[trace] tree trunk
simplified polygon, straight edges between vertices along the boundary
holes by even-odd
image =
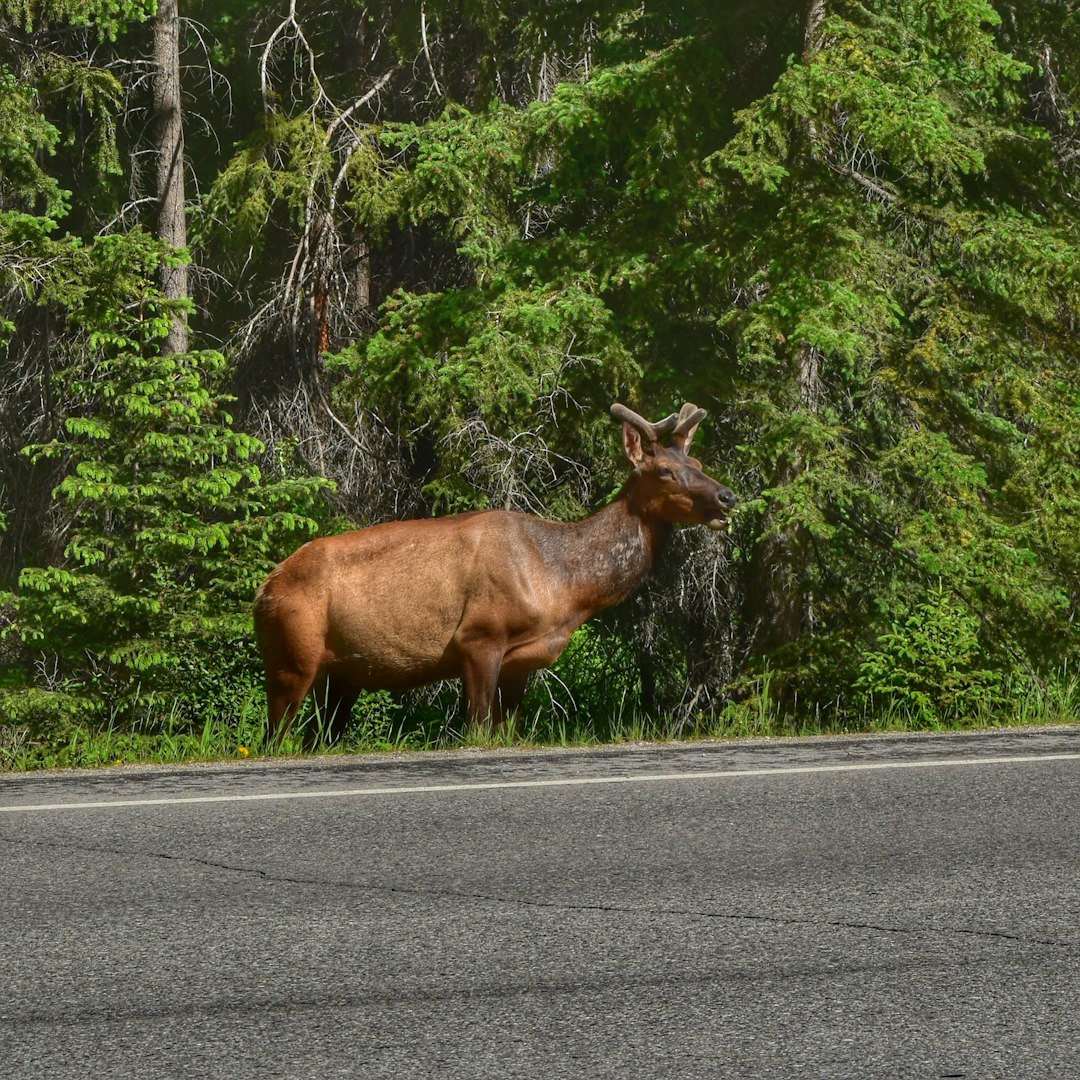
[[[159,202],[158,239],[176,249],[184,249],[187,245],[184,174],[184,145],[181,103],[179,37],[179,18],[177,0],[159,0],[154,26],[154,105],[158,146],[157,195]],[[189,294],[188,267],[185,263],[161,267],[161,287],[167,298],[174,300],[186,299]],[[176,313],[164,346],[168,352],[186,352],[188,348],[188,330],[186,313]]]
[[[806,583],[810,536],[806,528],[797,523],[786,529],[772,532],[779,507],[774,503],[766,511],[762,527],[763,536],[758,542],[751,560],[748,621],[751,627],[754,653],[765,654],[781,649],[798,639],[812,620],[812,597]],[[800,407],[810,413],[819,411],[823,391],[821,381],[821,354],[811,346],[802,346],[795,357],[795,377]],[[827,11],[826,0],[811,0],[805,21],[803,63],[809,63],[822,45],[822,30]],[[806,466],[797,452],[780,460],[769,486],[775,489],[785,488],[796,482]],[[811,116],[804,124],[810,160],[818,159],[818,132]]]
[[[762,525],[763,534],[756,545],[750,567],[751,586],[747,598],[753,609],[747,614],[752,630],[754,653],[765,654],[784,648],[800,637],[811,621],[812,596],[807,584],[807,564],[810,553],[810,534],[804,526],[796,522],[785,529],[774,530],[779,507],[775,502],[767,508]],[[812,414],[818,411],[822,390],[820,382],[820,354],[813,347],[804,347],[798,351],[796,376],[801,408]],[[805,462],[797,451],[779,460],[769,486],[775,489],[783,489],[797,482],[805,468]]]
[[[804,33],[804,50],[803,57],[804,61],[809,60],[812,55],[820,49],[822,42],[822,28],[827,12],[826,0],[811,0],[807,16]]]

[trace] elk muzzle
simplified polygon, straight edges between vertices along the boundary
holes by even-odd
[[[739,500],[732,490],[724,485],[716,483],[711,506],[707,507],[704,514],[704,524],[712,531],[726,531],[728,527],[728,514],[737,504]]]

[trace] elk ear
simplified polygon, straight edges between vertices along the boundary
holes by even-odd
[[[651,446],[646,447],[642,434],[635,426],[629,423],[624,423],[622,427],[624,448],[627,458],[634,467],[640,466],[651,452]]]

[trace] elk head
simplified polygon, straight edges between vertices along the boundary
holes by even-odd
[[[719,532],[727,528],[727,513],[739,502],[731,490],[705,474],[700,461],[687,454],[699,424],[707,416],[706,411],[691,403],[685,403],[679,412],[653,424],[620,403],[611,405],[611,413],[623,422],[623,442],[626,455],[634,469],[632,496],[642,513],[676,524],[703,525]],[[665,446],[661,440],[670,435],[670,444]]]

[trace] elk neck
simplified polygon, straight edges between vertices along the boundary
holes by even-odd
[[[562,556],[569,585],[583,607],[594,611],[618,603],[647,578],[668,542],[674,526],[667,522],[642,513],[636,508],[632,495],[632,478],[611,503],[583,520],[567,525]]]

